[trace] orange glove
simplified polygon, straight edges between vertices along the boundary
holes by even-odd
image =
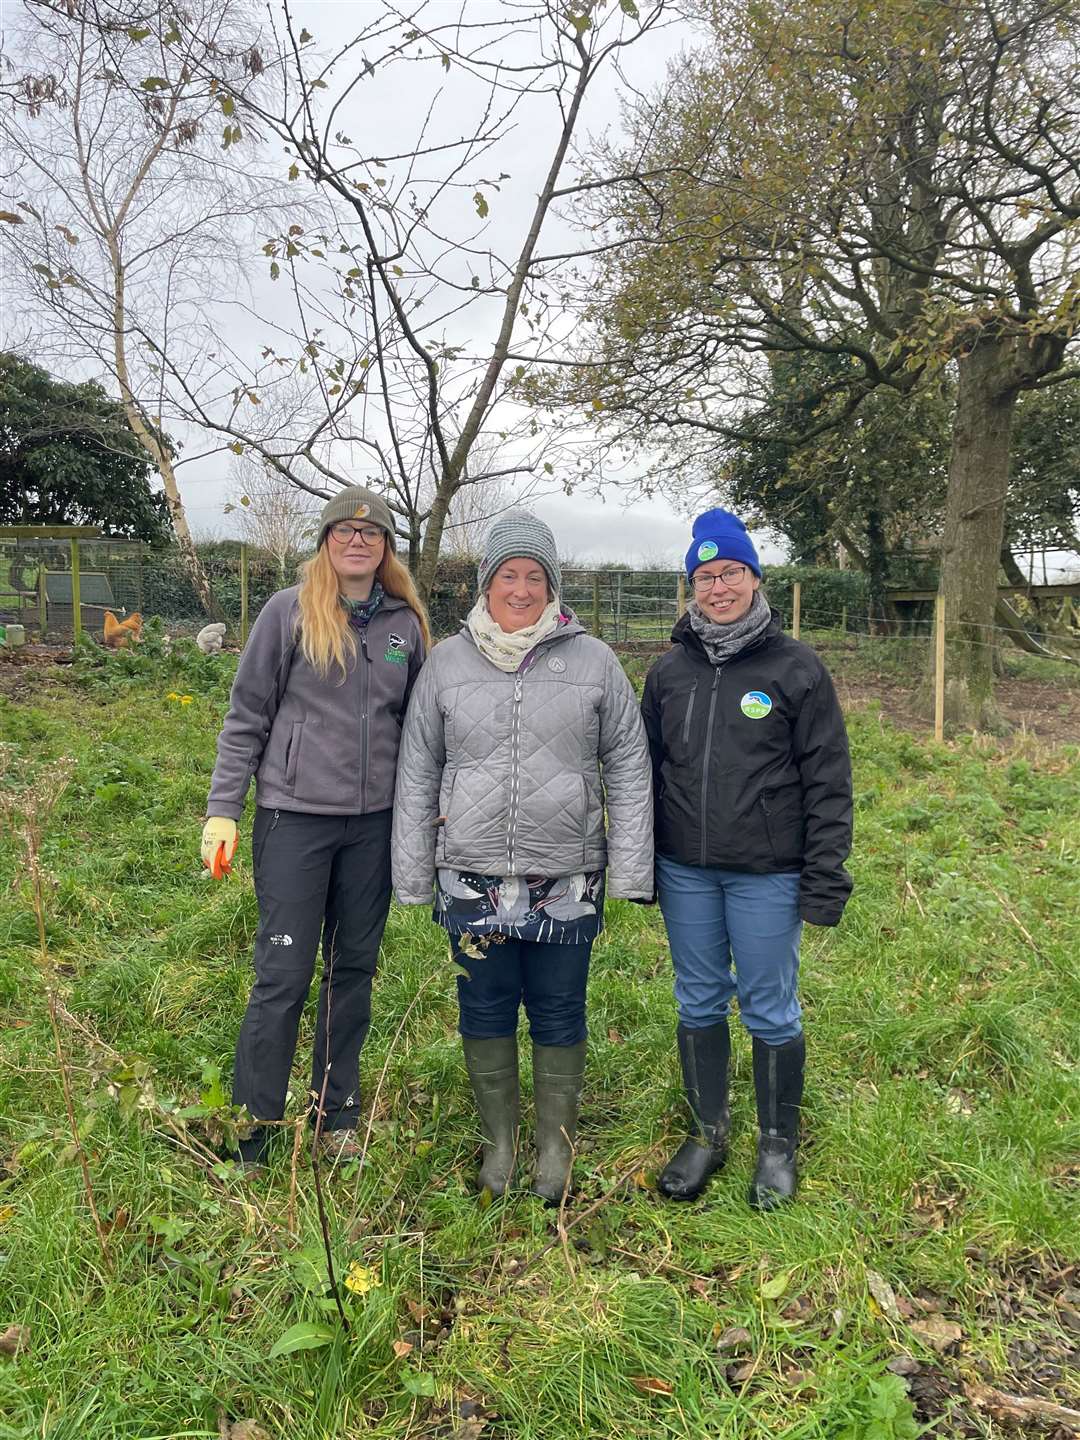
[[[206,822],[202,833],[201,854],[204,865],[209,869],[213,878],[220,880],[225,875],[231,873],[231,863],[238,841],[238,829],[236,821],[225,817],[209,817]]]

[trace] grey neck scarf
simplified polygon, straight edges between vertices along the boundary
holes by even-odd
[[[711,662],[717,666],[722,665],[763,633],[771,619],[771,610],[760,590],[755,590],[750,608],[739,620],[726,624],[719,624],[709,619],[701,609],[696,599],[691,599],[687,607],[691,626],[702,643]]]

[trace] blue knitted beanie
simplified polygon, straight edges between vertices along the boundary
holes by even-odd
[[[714,508],[705,512],[693,522],[693,540],[685,559],[686,574],[689,578],[699,566],[715,559],[736,561],[747,565],[760,580],[761,566],[756,550],[745,525],[737,516],[722,508]]]

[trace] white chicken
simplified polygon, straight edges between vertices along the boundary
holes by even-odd
[[[196,644],[203,653],[209,655],[221,653],[226,626],[222,621],[205,625],[196,636]]]

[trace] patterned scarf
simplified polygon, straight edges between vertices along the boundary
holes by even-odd
[[[384,596],[384,589],[379,581],[375,579],[370,596],[365,600],[353,600],[343,595],[339,596],[347,612],[349,624],[358,629],[365,628],[377,610]]]
[[[557,596],[548,604],[537,621],[532,625],[513,632],[505,632],[491,617],[485,596],[481,595],[467,617],[467,626],[480,652],[499,669],[509,673],[516,672],[529,652],[556,630],[560,620],[560,604]]]
[[[771,620],[771,610],[760,590],[755,590],[750,608],[739,620],[724,624],[716,623],[707,617],[695,599],[691,599],[687,607],[692,629],[701,641],[711,663],[717,666],[722,665],[763,633]]]

